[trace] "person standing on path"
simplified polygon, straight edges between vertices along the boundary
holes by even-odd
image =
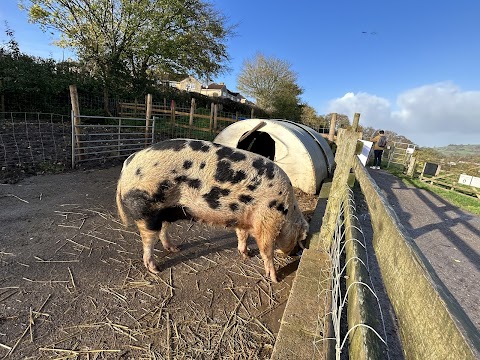
[[[383,154],[383,150],[385,149],[387,143],[387,139],[385,135],[383,130],[379,130],[377,135],[370,139],[370,141],[374,142],[374,161],[373,166],[370,167],[373,169],[380,169],[381,167],[381,159]]]

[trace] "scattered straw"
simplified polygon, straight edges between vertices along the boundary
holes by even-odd
[[[77,356],[86,354],[88,357],[88,354],[110,353],[117,353],[121,351],[122,350],[107,349],[103,349],[83,350],[75,350],[56,348],[46,348],[42,347],[38,349],[41,351],[50,351],[54,352],[65,353],[66,352]]]
[[[70,277],[73,288],[76,288],[76,285],[74,279],[73,274],[69,266],[68,269],[68,270]]]
[[[29,202],[28,201],[21,198],[13,194],[7,194],[3,195],[0,196],[4,197],[13,197],[25,203],[29,204]]]
[[[15,350],[22,340],[27,333],[32,331],[31,327],[33,322],[37,319],[39,315],[36,315],[32,317],[32,313],[30,312],[29,324],[26,328],[22,334],[17,340],[15,344],[9,351],[5,357],[12,355]],[[38,314],[41,313],[41,312],[51,296],[51,294],[49,294],[37,312]],[[33,340],[33,335],[32,337],[32,342]]]

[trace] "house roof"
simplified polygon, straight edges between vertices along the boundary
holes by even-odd
[[[225,87],[225,85],[223,84],[219,84],[213,83],[209,85],[208,84],[207,89],[221,89]]]

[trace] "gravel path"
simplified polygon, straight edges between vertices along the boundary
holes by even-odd
[[[480,328],[480,217],[461,210],[450,204],[435,194],[427,191],[406,185],[398,178],[383,170],[368,170],[395,211],[400,221],[431,264],[441,280],[467,314],[478,330]]]

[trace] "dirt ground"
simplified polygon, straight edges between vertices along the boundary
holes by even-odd
[[[118,222],[114,205],[114,194],[120,166],[109,168],[30,177],[15,184],[0,184],[0,357],[10,354],[11,359],[266,359],[270,357],[299,257],[275,258],[280,282],[272,285],[263,275],[263,264],[253,240],[249,244],[254,256],[243,263],[237,254],[235,234],[231,231],[188,222],[177,222],[169,230],[173,241],[181,247],[181,252],[173,254],[165,252],[158,243],[156,254],[162,272],[157,276],[144,271],[140,238],[133,227],[125,228]],[[407,230],[420,247],[450,291],[478,328],[479,310],[478,265],[480,218],[460,211],[430,193],[408,188],[385,171],[371,173]],[[396,320],[383,287],[378,269],[372,256],[372,276],[384,313],[391,359],[404,359],[396,325]],[[370,238],[372,232],[365,203],[360,197],[357,201],[357,210],[366,238]],[[316,203],[316,198],[297,191],[300,207],[309,219]]]
[[[278,284],[273,284],[263,276],[263,264],[253,240],[249,244],[254,256],[244,262],[237,256],[235,232],[185,221],[176,223],[169,229],[173,242],[181,247],[180,253],[168,253],[158,244],[156,254],[162,272],[157,276],[146,272],[142,260],[141,240],[133,227],[125,228],[118,222],[114,205],[114,193],[121,166],[110,168],[31,177],[16,184],[0,184],[0,356],[10,355],[14,359],[67,358],[96,359],[201,359],[206,358],[239,359],[264,359],[270,357],[299,257],[276,258],[276,268],[280,268]],[[315,206],[316,198],[297,192],[300,206],[309,218]]]

